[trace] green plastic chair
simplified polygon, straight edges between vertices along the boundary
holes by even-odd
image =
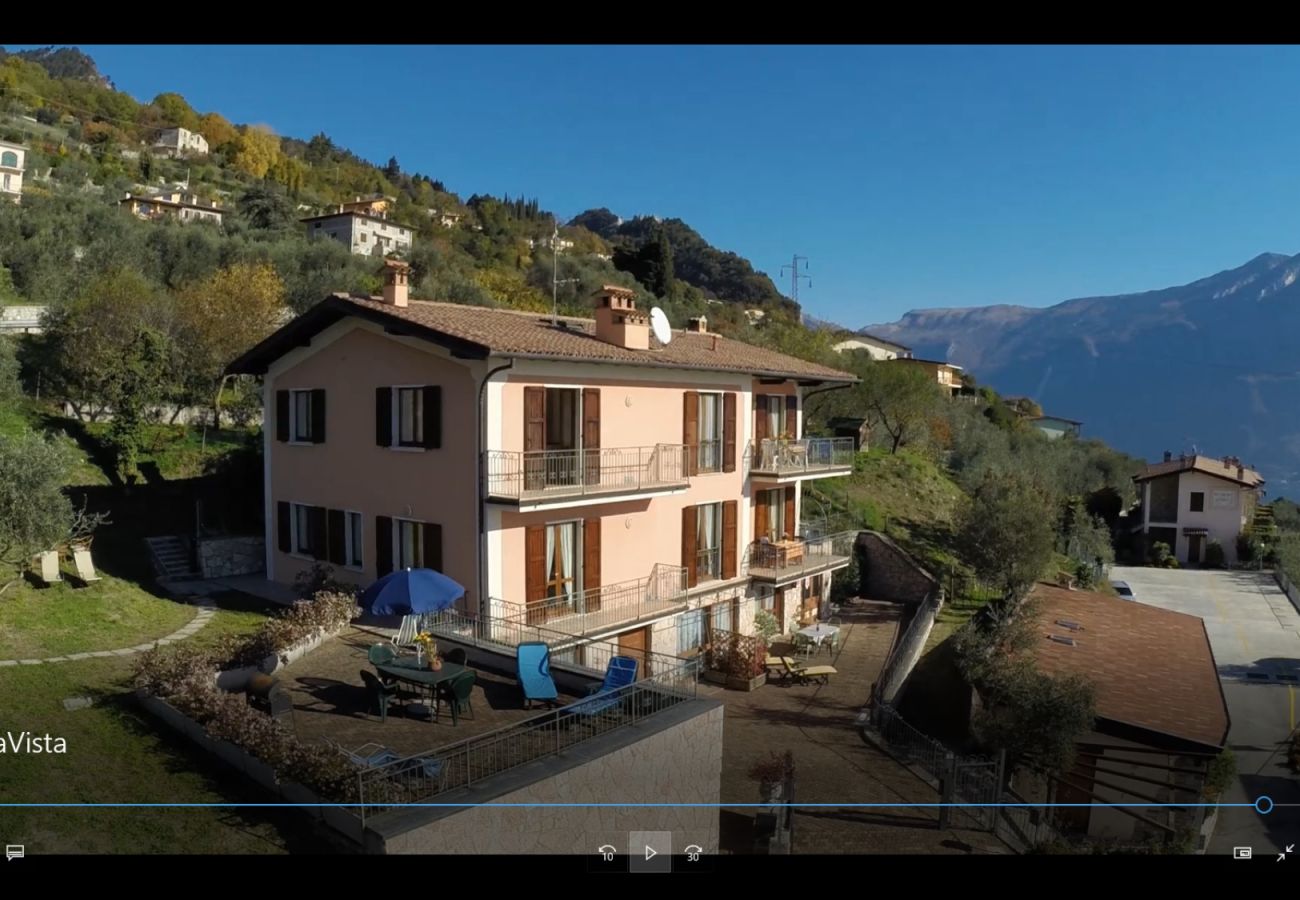
[[[453,725],[457,725],[461,713],[466,711],[472,714],[468,717],[473,719],[472,712],[471,694],[476,681],[476,672],[468,671],[438,685],[435,703],[435,710],[439,707],[441,701],[446,700],[452,715]]]
[[[370,647],[368,653],[368,658],[370,663],[376,665],[381,665],[390,662],[396,657],[397,653],[393,646],[386,644],[375,644]]]
[[[401,700],[400,685],[396,682],[386,683],[373,673],[363,670],[360,673],[361,678],[378,709],[382,722],[386,722],[388,707],[392,700]]]

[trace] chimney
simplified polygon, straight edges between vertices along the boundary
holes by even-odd
[[[703,316],[693,317],[688,320],[688,331],[698,333],[707,333],[707,317]]]
[[[1237,467],[1237,476],[1239,480],[1244,480],[1244,466],[1239,464]]]
[[[594,293],[595,303],[596,337],[600,340],[631,350],[648,350],[650,333],[648,316],[636,310],[634,291],[619,286],[605,285]]]
[[[1172,461],[1172,455],[1171,451],[1165,450],[1163,456],[1163,461],[1168,462]]]
[[[398,260],[390,259],[384,259],[384,283],[382,299],[385,304],[401,308],[408,307],[408,280],[410,269],[409,265]]]

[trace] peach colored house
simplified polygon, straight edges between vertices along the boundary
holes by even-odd
[[[382,298],[331,295],[233,362],[229,372],[262,375],[265,380],[267,577],[285,583],[320,559],[363,586],[396,567],[425,566],[442,570],[468,588],[462,610],[470,616],[536,625],[586,638],[615,638],[627,650],[682,655],[698,649],[711,629],[749,631],[756,608],[771,608],[788,624],[816,613],[829,591],[831,573],[849,564],[853,536],[801,527],[803,481],[852,472],[852,439],[800,438],[804,392],[852,382],[853,375],[708,333],[702,323],[661,345],[629,290],[608,286],[597,293],[594,320],[408,300],[405,265],[390,261]]]
[[[1142,521],[1140,527],[1149,545],[1157,541],[1167,543],[1180,563],[1196,565],[1205,561],[1205,548],[1212,541],[1223,547],[1225,562],[1231,565],[1237,562],[1236,539],[1253,519],[1264,481],[1260,474],[1234,457],[1215,458],[1197,455],[1175,457],[1167,451],[1162,462],[1150,464],[1132,477],[1141,495]]]

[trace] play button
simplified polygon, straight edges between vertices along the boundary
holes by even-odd
[[[672,872],[672,832],[631,832],[629,838],[630,872]]]

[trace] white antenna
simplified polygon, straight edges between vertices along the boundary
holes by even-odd
[[[650,314],[650,320],[652,332],[662,345],[668,345],[672,339],[672,331],[670,323],[666,315],[661,308],[656,306],[651,309]]]

